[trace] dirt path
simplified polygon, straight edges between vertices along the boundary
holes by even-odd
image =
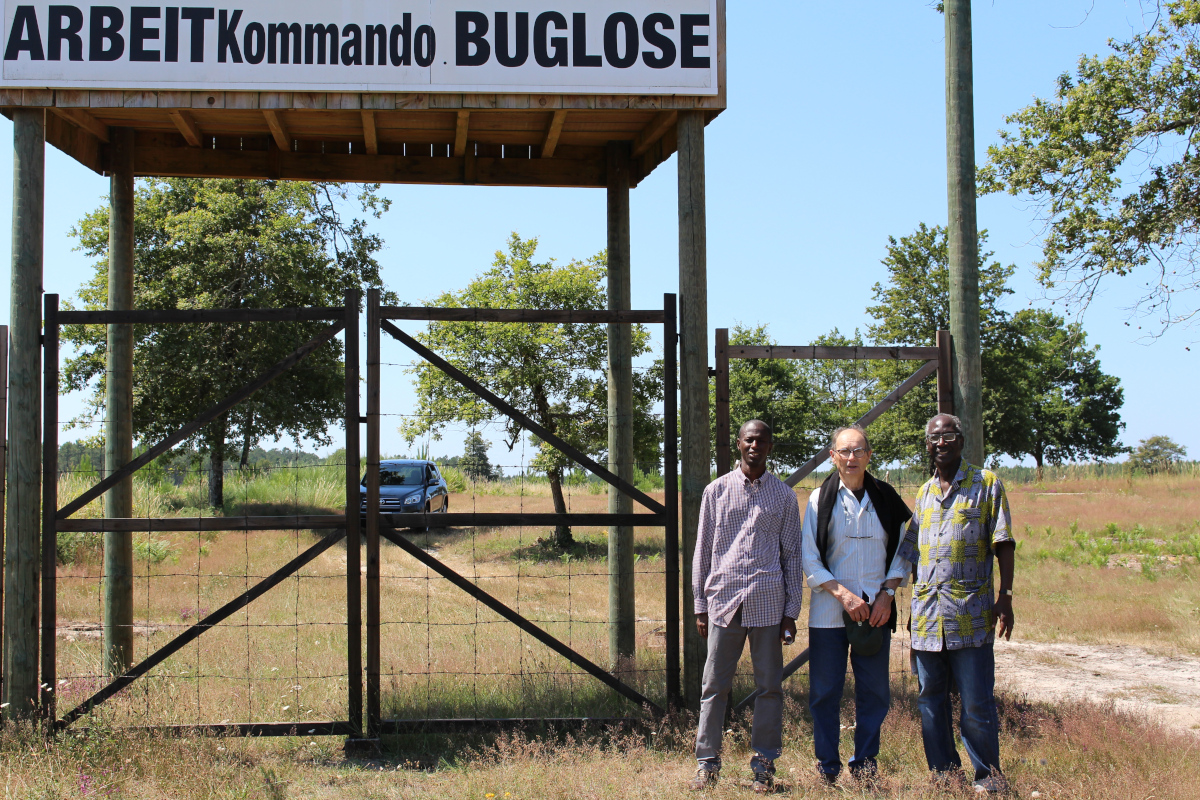
[[[1032,699],[1045,700],[1084,699],[1097,702],[1113,701],[1118,709],[1133,712],[1159,720],[1170,728],[1200,736],[1200,659],[1185,656],[1169,657],[1154,655],[1133,646],[1107,645],[1052,644],[1019,641],[998,642],[995,646],[997,689],[1026,694]]]

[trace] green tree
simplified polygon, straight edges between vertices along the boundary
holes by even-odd
[[[826,445],[829,437],[836,428],[854,423],[872,407],[875,394],[876,379],[870,361],[815,359],[798,362],[800,371],[812,390],[816,407],[813,429],[816,440],[811,456]],[[860,332],[856,329],[853,336],[845,336],[835,327],[830,333],[819,336],[812,343],[817,346],[844,347],[863,346],[864,342]]]
[[[471,431],[466,438],[463,456],[458,461],[457,466],[467,475],[478,480],[488,480],[494,476],[494,470],[489,460],[487,451],[491,443],[484,440],[481,433],[477,431]]]
[[[140,181],[136,194],[134,303],[138,309],[250,308],[341,305],[346,288],[382,285],[375,255],[383,243],[366,231],[366,219],[343,220],[339,208],[350,199],[347,187],[283,181],[158,179]],[[275,322],[238,324],[135,326],[134,433],[141,441],[157,441],[269,368],[324,327],[325,322]],[[301,363],[192,437],[210,462],[209,503],[216,507],[223,505],[223,473],[229,443],[240,444],[242,465],[258,440],[286,435],[328,444],[327,426],[342,419],[344,383],[341,343],[335,340],[313,352]],[[64,326],[63,338],[79,348],[79,355],[65,362],[63,388],[69,392],[94,384],[90,411],[98,415],[104,404],[105,332],[101,326]],[[94,276],[79,289],[79,298],[87,309],[106,307],[109,208],[106,204],[82,219],[73,231],[83,251],[96,259]],[[357,195],[364,213],[378,216],[388,205],[368,184]]]
[[[1170,470],[1174,465],[1186,457],[1186,448],[1176,443],[1167,436],[1156,435],[1139,441],[1138,445],[1132,452],[1129,459],[1129,464],[1131,468],[1153,473]]]
[[[1070,302],[1086,306],[1106,277],[1136,274],[1142,289],[1130,288],[1133,313],[1156,314],[1162,327],[1192,318],[1198,311],[1196,291],[1200,286],[1198,222],[1200,218],[1200,85],[1200,0],[1177,0],[1165,4],[1167,14],[1149,30],[1124,42],[1110,41],[1111,54],[1080,57],[1075,74],[1061,74],[1053,99],[1039,99],[1006,119],[1014,129],[1000,131],[1001,142],[989,148],[988,162],[978,173],[982,192],[1004,191],[1033,199],[1045,223],[1044,256],[1039,265],[1042,284]]]
[[[877,345],[935,346],[937,330],[949,329],[949,278],[946,228],[921,223],[913,234],[899,238],[889,237],[886,257],[881,261],[888,271],[887,283],[876,283],[873,289],[874,304],[866,310],[877,322],[868,326],[868,333]],[[1008,314],[998,306],[1003,297],[1011,292],[1006,283],[1016,268],[988,260],[994,254],[983,251],[988,232],[981,230],[979,263],[985,452],[1005,452],[1011,430],[1019,423],[1025,394],[1015,373],[1012,331]],[[936,382],[931,378],[912,390],[870,427],[871,442],[879,462],[899,461],[911,465],[920,464],[924,457],[924,424],[937,411]],[[875,385],[871,401],[878,402],[915,371],[914,361],[878,361],[870,363]]]
[[[731,438],[736,438],[737,428],[749,419],[761,419],[772,427],[774,443],[771,460],[775,469],[782,470],[794,469],[808,461],[821,441],[817,401],[797,360],[789,359],[732,359],[729,365]],[[769,336],[768,326],[745,327],[739,324],[730,331],[730,345],[759,346],[778,344]],[[713,433],[715,447],[715,385],[710,382],[710,429]],[[736,449],[730,461],[737,461]]]
[[[1040,480],[1045,462],[1056,464],[1087,458],[1110,458],[1128,449],[1120,444],[1119,437],[1124,425],[1120,418],[1123,390],[1118,379],[1102,372],[1097,356],[1098,347],[1087,347],[1085,332],[1078,323],[1065,324],[1061,317],[1043,309],[1024,309],[1013,315],[1010,323],[1015,334],[1010,339],[1020,350],[1009,361],[1020,370],[1021,398],[1025,404],[1021,424],[1013,426],[1005,438],[1005,452],[1012,457],[1033,456]]]
[[[420,341],[555,435],[594,458],[602,459],[607,450],[607,338],[604,326],[583,324],[432,322]],[[523,239],[514,232],[508,242],[507,252],[497,251],[492,267],[459,292],[446,292],[430,301],[431,306],[459,308],[605,309],[606,253],[564,265],[535,261],[537,238]],[[447,423],[458,422],[473,427],[499,419],[510,451],[519,441],[524,429],[435,368],[428,364],[414,367],[418,412],[399,428],[409,442],[428,433],[437,439]],[[634,371],[635,455],[640,467],[658,469],[662,425],[651,412],[661,393],[661,368]],[[562,485],[570,460],[547,443],[533,440],[537,450],[530,467],[547,475],[556,514],[568,511]],[[649,334],[642,325],[633,327],[633,357],[649,352]],[[556,545],[565,549],[574,542],[569,526],[558,526],[555,533]]]

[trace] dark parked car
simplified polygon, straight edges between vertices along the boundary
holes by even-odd
[[[433,462],[425,460],[394,459],[382,461],[380,465],[380,491],[379,510],[387,514],[410,513],[447,513],[449,508],[448,486]],[[366,514],[366,475],[364,474],[360,486],[360,507],[362,514]]]

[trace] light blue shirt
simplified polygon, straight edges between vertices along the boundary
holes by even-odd
[[[885,570],[887,536],[867,495],[860,501],[839,480],[839,492],[830,521],[829,534],[828,569],[822,561],[816,542],[816,533],[820,487],[811,493],[802,525],[802,543],[805,577],[811,591],[809,626],[815,628],[839,628],[845,626],[842,616],[843,606],[834,596],[822,588],[822,584],[834,580],[859,596],[866,594],[871,603],[887,579],[900,578],[905,583],[911,569],[909,562],[898,555],[894,557],[890,569]]]

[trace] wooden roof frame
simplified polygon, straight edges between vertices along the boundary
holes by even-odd
[[[703,110],[709,122],[726,107],[725,1],[718,0],[717,51],[718,95],[635,95],[289,92],[265,91],[175,91],[0,88],[0,112],[10,116],[13,108],[46,108],[46,141],[99,174],[110,172],[109,132],[112,127],[134,128],[134,173],[141,177],[223,177],[362,182],[587,187],[606,187],[606,145],[612,141],[628,141],[631,149],[631,185],[635,185],[676,151],[676,119],[680,110]]]

